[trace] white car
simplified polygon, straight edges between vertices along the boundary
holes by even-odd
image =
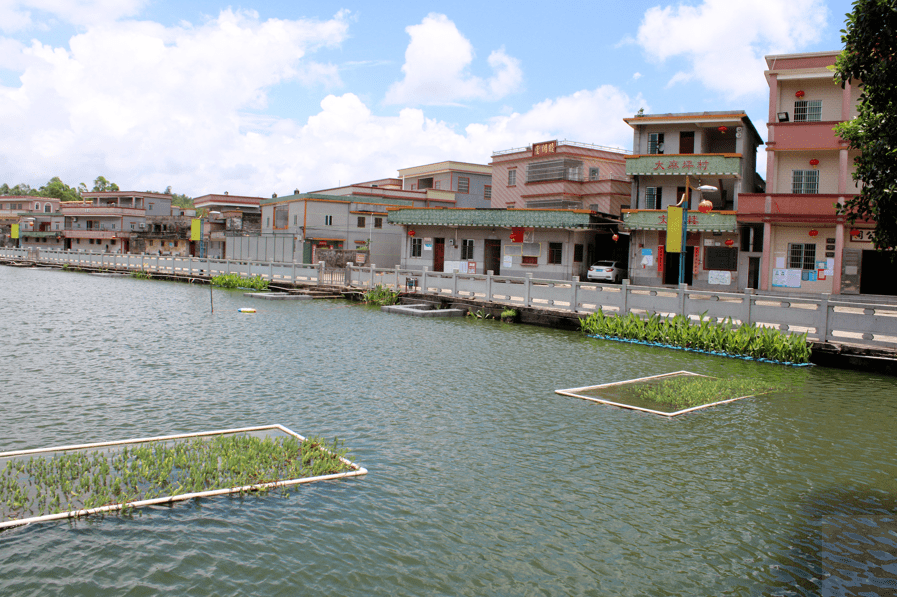
[[[626,271],[622,266],[620,262],[612,261],[599,261],[591,265],[587,273],[587,279],[590,281],[606,281],[614,283],[620,283],[626,276]]]

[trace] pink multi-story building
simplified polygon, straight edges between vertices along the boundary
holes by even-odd
[[[568,141],[553,140],[535,143],[528,147],[498,151],[492,154],[492,183],[491,208],[585,209],[619,219],[623,207],[628,206],[630,197],[630,181],[625,172],[625,150]]]
[[[856,83],[840,86],[829,67],[835,64],[839,51],[824,52],[767,56],[766,78],[770,87],[768,125],[766,193],[743,193],[737,208],[737,219],[742,228],[742,250],[751,252],[751,260],[759,275],[759,289],[787,292],[897,294],[897,280],[881,273],[892,269],[887,256],[874,250],[869,238],[872,222],[849,226],[844,215],[838,214],[837,206],[859,192],[852,176],[856,154],[833,130],[835,125],[856,117],[860,91]]]

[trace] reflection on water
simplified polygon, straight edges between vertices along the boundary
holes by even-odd
[[[575,333],[493,322],[408,318],[338,301],[254,302],[238,292],[215,290],[215,315],[210,314],[208,287],[0,267],[0,311],[7,333],[0,371],[0,451],[278,423],[304,434],[344,439],[352,460],[371,471],[365,478],[321,484],[281,496],[208,499],[117,516],[28,527],[0,533],[0,595],[209,594],[470,595],[497,594],[694,595],[837,594],[838,583],[887,582],[897,466],[894,461],[897,379],[847,371],[786,368],[584,338]],[[716,376],[754,376],[791,392],[754,398],[671,419],[555,395],[554,389],[594,385],[681,370]],[[244,305],[259,309],[252,318],[236,312]],[[862,544],[869,554],[845,561]]]

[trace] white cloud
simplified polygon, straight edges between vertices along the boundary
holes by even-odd
[[[403,68],[404,78],[390,87],[384,100],[389,104],[416,104],[445,105],[473,99],[497,100],[519,89],[522,79],[522,72],[518,60],[506,54],[503,48],[493,51],[488,58],[488,62],[493,71],[493,76],[485,80],[470,73],[469,68],[474,59],[473,45],[458,30],[454,23],[444,15],[431,13],[419,24],[405,28],[412,39],[406,50]]]
[[[763,57],[769,54],[794,52],[817,40],[826,23],[828,10],[822,0],[755,0],[751,2],[733,2],[729,0],[706,0],[698,6],[683,5],[650,8],[645,14],[637,35],[637,42],[651,59],[660,62],[673,58],[684,58],[688,63],[688,69],[677,73],[669,80],[669,86],[696,81],[708,88],[738,97],[757,93],[764,94],[768,91],[763,74],[766,67]]]
[[[11,32],[42,25],[48,20],[53,18],[77,25],[93,25],[112,22],[121,18],[135,15],[147,4],[147,0],[1,0],[0,5],[0,31]]]
[[[171,184],[175,191],[195,195],[225,191],[263,196],[297,189],[307,191],[397,174],[396,169],[449,159],[487,163],[493,151],[553,138],[624,147],[630,147],[632,131],[621,121],[646,103],[609,85],[543,101],[522,112],[503,108],[501,115],[462,128],[428,117],[422,109],[406,108],[393,115],[378,115],[354,93],[327,95],[311,116],[300,120],[272,116],[253,110],[265,105],[267,93],[282,81],[335,81],[338,72],[331,66],[310,61],[309,54],[323,45],[337,44],[347,36],[347,24],[341,15],[325,22],[261,20],[252,13],[225,11],[205,24],[165,27],[156,23],[121,21],[113,27],[99,26],[72,38],[68,50],[32,41],[30,46],[7,45],[17,56],[9,60],[21,74],[21,86],[0,88],[0,182],[40,185],[57,175],[69,184],[88,183],[100,174],[129,190],[160,190]]]

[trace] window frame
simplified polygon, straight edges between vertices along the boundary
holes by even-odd
[[[654,132],[656,133],[648,133],[648,143],[647,152],[648,154],[657,155],[664,154],[665,147],[660,147],[664,145],[664,133]]]
[[[461,194],[470,194],[470,177],[458,177],[457,192]]]
[[[589,167],[588,180],[591,181],[598,181],[600,178],[600,167]]]
[[[382,228],[383,226],[383,218],[381,217],[374,217],[373,227],[376,228]]]
[[[410,257],[422,257],[422,239],[418,238],[412,237],[410,247]]]
[[[813,169],[796,169],[792,171],[792,194],[819,194],[819,170]]]
[[[816,100],[795,100],[794,105],[793,122],[822,122],[822,99]]]
[[[491,200],[492,196],[492,186],[490,185],[484,185],[484,199],[487,200]]]
[[[366,216],[357,216],[357,228],[366,228]]]
[[[547,261],[548,264],[557,265],[563,265],[563,242],[549,242]]]
[[[662,187],[657,186],[655,187],[645,187],[645,209],[661,209],[662,201]],[[653,198],[654,206],[652,207],[649,203]]]
[[[331,215],[325,215],[324,218],[324,225],[327,226],[332,226],[333,224],[333,216]]]
[[[474,260],[474,250],[475,244],[473,239],[461,239],[460,244],[461,251],[460,260]]]
[[[512,186],[516,186],[516,174],[517,170],[515,169],[509,169],[508,174],[508,185],[506,185],[510,187]]]
[[[801,269],[801,271],[816,271],[816,243],[788,243],[788,261],[789,269]],[[800,268],[796,265],[799,261]]]

